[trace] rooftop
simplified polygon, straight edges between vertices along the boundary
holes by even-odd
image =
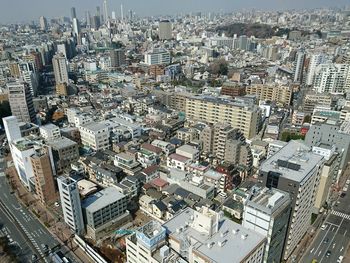
[[[77,143],[65,137],[60,137],[62,138],[56,138],[58,139],[48,141],[47,144],[52,147],[58,149],[60,149],[72,146],[77,145]]]
[[[122,193],[119,192],[116,188],[112,187],[108,187],[92,195],[91,195],[82,201],[82,208],[88,210],[93,213],[94,212],[99,210],[125,197]]]
[[[322,161],[323,157],[312,152],[310,147],[306,146],[303,141],[290,141],[285,147],[281,148],[278,152],[261,164],[260,170],[266,172],[272,171],[281,174],[282,177],[298,182],[301,182],[307,179],[311,173]]]
[[[251,231],[232,221],[224,218],[220,219],[218,231],[210,236],[209,235],[199,231],[194,228],[192,222],[196,221],[195,212],[196,211],[188,207],[168,221],[163,225],[167,230],[168,234],[181,242],[189,238],[193,241],[193,250],[208,258],[210,262],[218,262],[223,263],[240,262],[253,250],[265,241],[265,237],[255,232]],[[208,216],[212,215],[204,214]]]

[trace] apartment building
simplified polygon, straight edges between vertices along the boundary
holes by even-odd
[[[51,140],[59,139],[61,136],[59,127],[55,125],[50,123],[51,124],[43,125],[45,126],[40,126],[39,131],[40,129],[40,134],[44,139],[48,141]]]
[[[288,227],[288,234],[284,248],[283,257],[285,260],[290,256],[310,227],[311,221],[311,216],[315,202],[316,195],[324,160],[323,157],[312,152],[310,147],[309,147],[301,141],[290,141],[289,143],[264,162],[262,164],[259,171],[259,178],[266,187],[271,188],[275,188],[289,193],[292,201],[291,205],[292,209]]]
[[[79,153],[78,144],[75,142],[69,139],[64,137],[60,137],[53,140],[47,141],[47,145],[51,147],[52,149],[53,158],[56,170],[58,174],[61,174],[65,169],[70,168],[70,165],[75,162],[79,160]]]
[[[189,120],[202,121],[212,124],[219,122],[229,124],[234,128],[239,128],[246,138],[252,138],[258,133],[261,119],[261,109],[254,105],[248,104],[242,101],[235,101],[222,99],[213,97],[201,96],[194,96],[186,99],[186,115]]]
[[[49,148],[42,148],[40,149],[36,149],[34,154],[30,158],[34,176],[35,182],[35,191],[39,199],[42,204],[52,204],[57,198],[54,179],[54,173],[55,173],[53,165],[52,154]]]
[[[145,53],[144,58],[146,64],[149,65],[159,65],[170,64],[171,60],[170,52],[164,49],[160,48],[156,49],[154,49]]]
[[[257,95],[260,100],[267,101],[271,101],[275,102],[279,105],[284,106],[290,105],[293,91],[292,87],[288,85],[273,84],[268,83],[270,84],[254,84],[246,86],[246,94],[255,95]]]
[[[101,232],[129,215],[127,211],[127,204],[128,200],[126,196],[119,192],[116,188],[112,187],[108,187],[94,194],[89,196],[81,202],[83,212],[84,220],[86,224],[86,231],[87,235],[94,239],[98,239]]]
[[[72,178],[64,176],[57,177],[57,179],[62,209],[65,223],[76,233],[79,235],[81,235],[85,232],[81,204],[78,187],[77,185],[77,181]]]
[[[82,144],[86,146],[91,147],[94,151],[108,149],[110,146],[110,129],[109,131],[110,126],[105,122],[101,122],[99,123],[90,123],[85,125],[79,126],[79,129],[81,137]]]

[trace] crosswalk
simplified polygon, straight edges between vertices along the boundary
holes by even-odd
[[[344,218],[345,219],[350,220],[350,215],[348,214],[343,213],[338,211],[332,210],[331,213],[333,215]]]

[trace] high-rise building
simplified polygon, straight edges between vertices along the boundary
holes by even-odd
[[[77,36],[75,37],[79,36],[81,30],[80,27],[80,23],[78,19],[77,18],[73,18],[72,23],[73,32],[74,36]]]
[[[59,53],[54,56],[52,61],[54,73],[55,77],[56,85],[59,84],[65,83],[68,84],[69,82],[68,73],[67,62],[66,57],[61,53]]]
[[[39,18],[40,28],[42,31],[46,31],[47,29],[47,19],[43,16],[42,16]]]
[[[77,18],[76,14],[76,10],[75,7],[72,7],[71,10],[71,19],[74,20],[72,19]]]
[[[293,67],[294,77],[293,79],[295,83],[296,82],[301,83],[303,79],[303,75],[305,59],[306,56],[304,52],[302,51],[298,51],[296,55],[296,59],[295,59]]]
[[[125,20],[124,19],[124,13],[123,9],[123,5],[122,3],[120,7],[121,17],[121,21]]]
[[[164,20],[159,22],[159,39],[162,40],[168,40],[172,39],[172,25],[170,21],[168,20]]]
[[[11,142],[21,138],[21,133],[17,119],[18,118],[14,116],[11,116],[3,118],[3,123],[7,139],[10,144]]]
[[[114,69],[122,66],[126,64],[126,61],[125,50],[121,49],[114,49],[110,51],[111,68]]]
[[[317,66],[315,72],[315,76],[313,84],[314,89],[319,93],[335,93],[342,94],[350,91],[350,64],[337,64],[329,63],[327,64],[321,64]]]
[[[36,191],[35,191],[39,198],[40,202],[44,204],[48,204],[53,203],[56,199],[56,191],[54,181],[54,171],[52,159],[52,154],[49,148],[44,147],[42,148],[36,149],[34,154],[30,157],[34,175],[35,181],[35,187]]]
[[[247,228],[261,234],[267,238],[267,242],[264,253],[264,263],[276,262],[281,262],[283,253],[284,244],[287,233],[288,226],[291,209],[291,201],[288,193],[273,188],[271,189],[265,188],[258,192],[254,193],[244,204],[244,208],[242,225]]]
[[[306,85],[310,85],[309,86],[313,85],[315,74],[316,69],[318,65],[322,64],[325,60],[325,58],[324,54],[313,54],[310,59],[309,65],[308,66],[308,70],[306,80]]]
[[[84,224],[82,212],[81,203],[79,192],[77,184],[77,181],[69,177],[61,176],[57,178],[62,210],[63,211],[64,219],[67,225],[76,233],[80,235],[84,233]]]
[[[7,82],[7,86],[9,97],[9,102],[11,109],[12,115],[17,117],[18,120],[22,122],[31,122],[36,123],[36,116],[33,103],[33,98],[28,84],[24,82],[16,81],[14,82]]]
[[[311,224],[311,217],[313,210],[317,191],[324,160],[323,157],[312,152],[310,147],[309,147],[301,141],[290,141],[288,144],[271,157],[261,164],[259,172],[259,178],[266,187],[270,188],[275,188],[289,193],[292,201],[291,206],[291,214],[288,226],[288,231],[283,254],[283,259],[287,260],[307,232]]]
[[[107,22],[109,20],[108,9],[107,0],[104,0],[103,5],[103,10],[105,22]]]

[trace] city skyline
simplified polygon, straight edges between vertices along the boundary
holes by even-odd
[[[199,6],[196,0],[185,1],[153,0],[147,1],[146,5],[140,5],[140,1],[136,0],[131,0],[127,1],[108,1],[108,8],[110,15],[114,10],[119,18],[120,14],[120,5],[123,4],[125,15],[130,9],[140,16],[174,15],[177,14],[195,12],[229,12],[240,11],[245,9],[268,10],[280,10],[320,8],[325,7],[340,7],[349,6],[348,0],[337,0],[333,1],[327,0],[310,1],[306,2],[301,0],[289,1],[291,0],[267,0],[262,3],[261,1],[251,0],[237,2],[233,2],[226,0],[218,0],[214,2],[209,0],[203,0]],[[94,12],[97,6],[102,6],[104,1],[88,0],[83,2],[78,0],[72,1],[63,0],[59,2],[38,0],[35,9],[31,1],[15,0],[11,1],[5,0],[0,0],[0,5],[5,8],[0,8],[0,23],[5,23],[26,22],[34,20],[38,20],[40,16],[53,17],[70,17],[70,8],[74,6],[77,10],[77,14],[78,18],[83,18],[86,11]],[[9,12],[16,9],[16,12]]]

